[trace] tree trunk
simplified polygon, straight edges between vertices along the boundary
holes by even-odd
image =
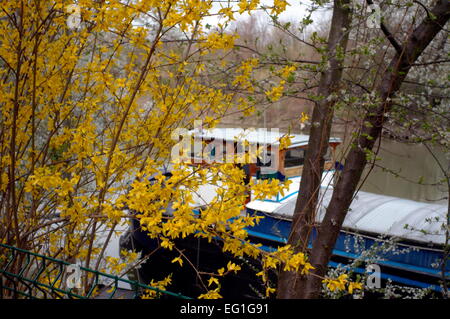
[[[407,39],[400,51],[396,53],[376,90],[381,99],[381,103],[374,113],[367,114],[363,123],[371,123],[362,127],[356,146],[347,155],[344,169],[335,188],[324,218],[318,230],[318,235],[313,244],[310,261],[315,267],[314,274],[307,276],[306,283],[299,295],[305,298],[318,298],[321,290],[321,279],[314,275],[324,276],[337,238],[366,164],[367,163],[366,152],[373,149],[376,139],[380,137],[385,119],[385,114],[391,110],[391,97],[397,92],[411,67],[429,44],[445,25],[450,16],[450,6],[448,0],[438,0],[431,12],[412,33]]]
[[[309,237],[315,218],[315,210],[318,199],[324,165],[324,157],[327,151],[334,109],[335,99],[328,98],[334,93],[338,91],[342,75],[342,63],[347,44],[351,19],[350,0],[334,0],[334,7],[327,47],[327,60],[330,66],[322,73],[318,89],[318,94],[321,99],[316,105],[313,112],[308,149],[306,155],[299,193],[296,204],[295,213],[293,219],[293,225],[288,242],[298,251],[306,251]],[[278,298],[296,298],[305,282],[305,276],[299,276],[294,272],[282,272],[280,276],[278,286]]]

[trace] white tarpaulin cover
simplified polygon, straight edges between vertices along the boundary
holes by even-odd
[[[227,128],[214,128],[212,129],[192,130],[188,132],[198,138],[223,140],[228,141],[246,141],[252,144],[266,144],[279,145],[279,139],[288,134],[274,129],[257,128],[257,129]],[[309,135],[296,134],[290,133],[291,141],[290,148],[294,147],[307,145],[309,140]],[[338,138],[331,137],[329,141],[339,143],[342,141]]]
[[[446,220],[447,205],[425,203],[394,197],[381,195],[359,191],[351,205],[344,222],[343,227],[347,229],[391,236],[428,243],[445,244],[445,234],[441,224]],[[293,216],[297,196],[296,194],[276,203],[257,200],[251,202],[247,204],[247,208],[289,219]],[[322,220],[331,197],[332,193],[332,188],[328,188],[323,187],[320,196],[321,202],[316,219],[319,223]]]

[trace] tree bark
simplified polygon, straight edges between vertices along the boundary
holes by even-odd
[[[297,199],[292,229],[288,241],[297,251],[306,251],[309,237],[315,220],[315,214],[324,166],[324,157],[327,151],[334,109],[335,99],[329,97],[338,91],[342,75],[343,58],[347,45],[351,19],[350,0],[334,0],[334,6],[331,27],[329,33],[327,48],[327,60],[329,65],[321,76],[318,89],[318,94],[321,99],[315,106],[312,117],[312,126],[310,130],[309,144],[305,159],[299,194]],[[306,278],[294,272],[284,272],[280,274],[278,285],[278,298],[296,298],[301,290]]]
[[[373,113],[368,113],[365,117],[363,123],[369,123],[369,125],[363,125],[355,147],[347,155],[344,169],[334,189],[332,197],[323,220],[318,229],[318,234],[313,244],[310,261],[315,268],[312,275],[308,275],[303,290],[297,296],[305,298],[316,298],[320,296],[321,286],[321,280],[318,276],[324,276],[337,238],[366,164],[367,164],[366,152],[372,150],[377,139],[380,138],[386,113],[390,111],[392,105],[391,98],[399,89],[409,70],[428,45],[443,28],[450,16],[450,6],[448,0],[438,0],[431,12],[414,30],[403,44],[401,52],[397,52],[391,61],[380,83],[376,89],[377,93],[381,100],[380,105]]]

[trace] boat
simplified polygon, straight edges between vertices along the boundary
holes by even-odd
[[[441,267],[435,267],[443,260],[445,239],[439,222],[446,219],[446,206],[419,202],[359,191],[353,201],[333,251],[333,256],[329,266],[334,267],[342,267],[362,257],[365,251],[384,242],[394,239],[400,250],[383,252],[374,259],[381,268],[381,279],[404,285],[440,291],[439,283],[442,278],[449,277],[450,265],[446,266],[444,275]],[[287,134],[263,129],[249,130],[230,128],[190,130],[190,136],[201,145],[200,149],[193,147],[188,158],[192,165],[208,165],[226,158],[226,153],[236,154],[252,147],[265,146],[266,155],[242,166],[247,175],[247,179],[269,179],[274,178],[291,181],[289,188],[284,194],[261,200],[252,200],[251,193],[245,203],[245,214],[265,216],[258,224],[247,229],[250,241],[262,244],[262,248],[270,251],[286,243],[291,227],[294,210],[300,184],[304,161],[308,146],[309,136],[300,134],[290,134],[290,144],[284,149],[280,148],[281,139]],[[138,272],[139,279],[147,283],[151,279],[160,280],[169,273],[175,274],[173,280],[184,294],[196,295],[202,288],[193,269],[185,267],[181,270],[170,262],[177,254],[173,252],[159,250],[142,267]],[[183,250],[187,257],[195,261],[195,266],[203,272],[214,272],[233,257],[222,252],[220,240],[216,240],[210,243],[201,239],[190,237],[174,241],[178,247]],[[221,292],[224,297],[259,297],[261,288],[261,282],[253,278],[255,265],[249,260],[245,260],[242,271],[223,282]],[[341,139],[332,137],[329,141],[329,148],[325,158],[325,169],[323,174],[319,205],[316,220],[320,224],[331,197],[335,173],[342,169],[343,165],[336,160],[336,147],[341,143]],[[159,247],[158,241],[149,238],[145,232],[141,230],[138,220],[134,219],[124,248],[136,248],[146,254],[150,253]],[[215,196],[215,188],[209,185],[203,185],[199,191],[193,210],[198,210]],[[368,270],[363,265],[350,270],[357,273],[364,273]],[[315,230],[312,231],[311,242],[315,236]],[[171,176],[168,170],[165,176]]]
[[[331,267],[336,267],[340,264],[347,264],[356,259],[364,261],[363,254],[372,248],[374,255],[363,263],[367,267],[368,263],[377,265],[381,268],[380,277],[384,280],[389,280],[398,284],[421,288],[428,288],[439,293],[442,289],[440,283],[442,279],[450,277],[450,263],[446,264],[444,274],[442,264],[444,257],[445,235],[441,225],[446,219],[447,209],[445,205],[425,203],[411,200],[359,191],[353,201],[345,219],[333,251],[333,259],[330,263]],[[277,200],[257,200],[249,202],[246,206],[248,215],[261,215],[265,217],[259,224],[247,230],[251,240],[269,247],[275,247],[286,243],[290,232],[298,191]],[[316,222],[320,223],[324,216],[332,194],[332,186],[322,186],[319,196],[320,201],[316,216]],[[360,266],[351,270],[357,273],[366,274],[366,268]],[[384,244],[388,247],[387,251],[373,249]],[[314,228],[309,247],[317,234]]]

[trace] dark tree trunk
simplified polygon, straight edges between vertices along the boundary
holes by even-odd
[[[337,238],[366,164],[367,163],[366,152],[373,149],[376,139],[380,138],[386,113],[391,110],[391,97],[397,92],[411,67],[429,44],[444,27],[450,16],[450,6],[448,0],[438,0],[431,12],[412,33],[407,39],[404,44],[391,61],[388,68],[376,90],[381,100],[379,107],[372,113],[366,115],[363,123],[371,123],[363,126],[355,147],[347,155],[344,169],[335,188],[324,218],[318,230],[318,235],[313,244],[310,262],[315,266],[314,275],[324,276]],[[304,298],[319,298],[321,287],[321,279],[316,276],[309,275],[306,280],[306,284],[302,287],[303,291],[296,295]]]
[[[330,66],[322,73],[318,89],[318,94],[321,98],[314,108],[312,119],[313,124],[310,131],[309,145],[305,160],[299,194],[297,199],[292,229],[288,242],[298,251],[306,251],[308,240],[315,218],[315,210],[318,199],[324,165],[324,157],[327,151],[334,109],[335,100],[328,97],[338,90],[342,75],[342,63],[347,44],[351,19],[350,0],[334,0],[334,7],[327,47],[327,60]],[[278,286],[278,298],[297,298],[300,289],[305,283],[305,278],[299,276],[294,272],[283,272],[280,276]]]

